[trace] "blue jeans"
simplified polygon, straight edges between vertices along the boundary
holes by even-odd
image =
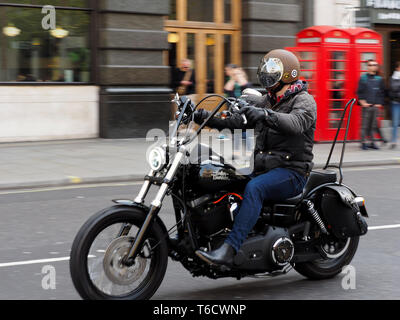
[[[283,168],[277,168],[251,179],[246,186],[244,193],[243,200],[238,213],[235,218],[232,230],[225,241],[233,247],[237,252],[240,248],[243,242],[256,223],[262,208],[263,202],[267,200],[277,202],[293,197],[301,193],[305,185],[307,179],[298,173],[292,170]]]
[[[394,143],[398,142],[397,141],[398,125],[399,127],[400,121],[400,103],[395,101],[392,101],[392,141],[390,142]]]

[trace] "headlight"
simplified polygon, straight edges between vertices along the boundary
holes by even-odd
[[[165,164],[166,161],[165,152],[162,148],[158,147],[156,147],[150,151],[148,159],[149,164],[152,170],[157,171],[161,169]]]

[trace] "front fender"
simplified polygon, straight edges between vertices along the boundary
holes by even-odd
[[[137,203],[131,200],[121,199],[117,199],[119,200],[112,200],[113,202],[117,204],[118,207],[126,207],[139,209],[142,213],[143,214],[143,218],[145,219],[150,208],[149,207],[142,204]],[[155,218],[155,222],[159,224],[163,231],[166,235],[166,240],[168,244],[168,246],[170,245],[169,241],[168,232],[166,227],[164,223],[158,215]]]

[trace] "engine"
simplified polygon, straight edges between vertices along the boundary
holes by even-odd
[[[290,263],[294,255],[294,245],[291,239],[287,228],[268,225],[263,225],[263,228],[254,233],[246,239],[241,248],[234,258],[234,264],[236,268],[244,270],[250,270],[264,272],[278,270]],[[217,198],[210,194],[200,197],[189,202],[189,210],[191,214],[191,221],[198,232],[200,237],[200,245],[211,250],[215,249],[223,242],[229,231],[232,227],[236,208],[240,205],[241,200],[241,196],[235,193],[227,193]]]
[[[245,241],[234,259],[234,264],[238,269],[258,271],[263,272],[267,271],[270,272],[281,269],[285,266],[290,263],[294,255],[294,246],[287,229],[278,227],[268,226],[265,234],[250,237]]]

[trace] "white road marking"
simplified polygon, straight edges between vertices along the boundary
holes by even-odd
[[[16,262],[0,263],[0,268],[7,267],[17,266],[35,264],[41,264],[55,262],[63,261],[67,261],[71,258],[69,257],[62,257],[58,258],[40,259],[36,260],[20,261]],[[94,258],[96,256],[92,255],[87,256],[90,258]]]
[[[343,172],[350,171],[366,171],[381,170],[396,169],[400,169],[400,166],[398,165],[380,165],[378,166],[366,166],[348,167],[344,167],[342,168]]]
[[[388,225],[380,226],[376,226],[368,227],[368,230],[380,230],[385,229],[400,228],[400,224],[396,224],[392,225]]]
[[[69,257],[62,257],[58,258],[43,259],[33,260],[15,262],[1,263],[0,264],[0,268],[7,267],[26,265],[35,264],[41,264],[55,262],[63,261],[67,261],[71,258]],[[368,229],[369,231],[376,230],[378,230],[400,228],[400,224],[392,224],[394,225],[373,226],[369,226]],[[96,257],[97,256],[91,255],[87,257],[92,258]],[[97,252],[101,253],[105,250],[97,250]]]
[[[18,194],[31,193],[45,192],[52,191],[66,190],[73,189],[80,189],[91,188],[106,187],[129,186],[142,185],[144,181],[139,181],[137,182],[132,182],[110,183],[87,184],[72,185],[56,187],[52,187],[29,189],[13,190],[0,192],[0,195]]]
[[[22,261],[16,262],[0,263],[0,268],[5,267],[19,266],[23,265],[38,264],[48,263],[52,262],[67,261],[71,258],[69,257],[63,257],[59,258],[42,259],[34,260]],[[368,227],[368,230],[378,230],[387,229],[400,228],[400,224],[394,224],[396,225],[392,225],[376,226]],[[87,256],[90,258],[94,258],[96,256],[92,255]],[[101,252],[104,250],[97,250],[97,252]]]
[[[0,264],[0,268],[3,267],[7,267],[25,265],[35,264],[48,263],[61,261],[65,261],[70,259],[70,257],[62,257],[60,258],[46,259],[32,260],[15,262],[1,263]]]

